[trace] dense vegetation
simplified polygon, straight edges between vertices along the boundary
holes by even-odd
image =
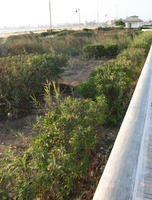
[[[108,32],[86,29],[80,31],[71,31],[65,30],[58,32],[44,33],[40,34],[35,34],[12,36],[8,37],[5,41],[1,40],[0,47],[0,70],[1,74],[0,83],[0,107],[2,107],[0,112],[0,116],[8,115],[6,114],[11,112],[11,116],[16,116],[23,114],[26,110],[26,113],[30,111],[32,106],[31,99],[42,96],[44,92],[43,88],[47,80],[54,80],[58,78],[63,71],[62,69],[67,65],[67,61],[69,56],[83,56],[83,50],[86,44],[102,43],[104,46],[104,56],[108,58],[117,54],[117,52],[127,47],[134,36],[136,32],[130,31],[112,31]],[[98,51],[94,57],[101,57],[96,55],[100,52]]]
[[[30,54],[28,55],[20,55],[12,57],[0,58],[0,72],[1,76],[0,83],[0,89],[1,99],[5,105],[3,112],[6,113],[10,113],[15,116],[22,111],[22,113],[26,113],[32,106],[32,97],[38,97],[42,96],[43,92],[43,85],[46,81],[55,80],[59,78],[61,73],[63,72],[62,67],[66,65],[66,59],[61,55],[53,55],[49,54],[37,55]]]
[[[70,195],[78,194],[79,183],[85,181],[88,173],[92,154],[92,151],[95,147],[99,133],[99,129],[102,123],[102,119],[101,115],[102,109],[100,105],[93,101],[89,100],[74,100],[69,97],[56,106],[51,107],[44,117],[40,117],[34,127],[34,131],[37,137],[33,141],[29,149],[16,157],[15,153],[5,158],[1,161],[0,178],[0,197],[3,198],[11,193],[15,198],[32,199],[40,197],[43,199],[68,199]]]
[[[19,199],[24,200],[41,199],[64,200],[73,199],[77,196],[81,196],[82,185],[87,184],[94,178],[91,174],[92,169],[96,164],[94,161],[95,149],[102,144],[109,154],[106,138],[102,132],[102,126],[118,126],[122,120],[130,99],[132,93],[143,65],[152,40],[152,33],[145,33],[139,34],[133,31],[120,31],[85,30],[73,32],[64,31],[64,34],[54,34],[53,39],[51,34],[46,36],[46,34],[15,37],[8,38],[6,42],[1,44],[0,48],[5,51],[1,51],[0,68],[1,71],[0,96],[3,100],[3,105],[6,107],[3,112],[13,112],[16,108],[20,111],[30,103],[30,96],[38,97],[44,95],[45,107],[43,110],[44,114],[37,119],[37,123],[34,126],[32,132],[34,135],[33,139],[25,149],[20,150],[20,152],[14,151],[11,147],[6,155],[1,158],[0,177],[0,199]],[[77,98],[67,97],[61,100],[59,92],[54,84],[55,95],[51,96],[50,91],[50,85],[43,87],[47,80],[53,80],[61,76],[62,71],[62,67],[66,65],[67,56],[83,56],[82,50],[85,45],[96,44],[102,44],[106,46],[108,43],[116,44],[120,53],[117,57],[100,66],[93,70],[87,82],[81,84],[76,91],[84,98]],[[9,103],[11,107],[7,106]]]
[[[94,70],[92,72],[87,82],[83,83],[77,88],[77,92],[82,96],[86,98],[90,98],[94,100],[101,98],[105,105],[105,115],[106,120],[105,121],[106,125],[116,125],[120,124],[126,111],[130,99],[136,82],[139,75],[144,62],[151,43],[152,43],[152,34],[148,32],[140,35],[135,38],[133,42],[129,46],[129,48],[123,51],[118,55],[116,59],[111,60],[103,65],[98,67]]]

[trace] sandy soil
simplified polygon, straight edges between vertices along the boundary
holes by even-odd
[[[17,32],[9,33],[0,33],[0,38],[6,38],[13,35],[17,35],[30,34],[31,32],[36,33],[40,33],[45,32],[48,30],[46,29],[41,29],[43,30],[38,30],[32,31],[34,30],[30,31]],[[98,27],[99,26],[80,26],[68,27],[64,26],[66,27],[56,28],[58,27],[53,27],[53,30],[58,31],[65,30],[63,29],[72,30],[81,30],[85,28],[94,29]]]
[[[69,66],[65,68],[65,72],[63,74],[60,82],[69,85],[74,86],[74,87],[79,85],[82,82],[86,81],[89,76],[89,75],[91,72],[95,67],[100,65],[107,61],[105,60],[88,60],[81,58],[70,58],[69,62]]]
[[[25,147],[32,136],[31,133],[32,124],[36,122],[36,116],[34,115],[30,115],[28,116],[23,118],[12,120],[10,120],[0,121],[0,156],[1,158],[1,153],[5,153],[5,152],[10,145],[11,145],[11,147],[16,149],[17,148],[24,148],[24,145]],[[18,135],[23,134],[25,137],[23,142],[23,138],[20,136]]]
[[[31,32],[36,33],[40,33],[45,31],[47,30],[37,30],[35,31],[25,31],[21,32],[7,33],[0,33],[0,38],[6,38],[10,36],[15,35],[17,36],[18,35],[31,34]]]

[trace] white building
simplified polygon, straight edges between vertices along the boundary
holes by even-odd
[[[142,20],[137,17],[139,16],[129,16],[131,17],[127,17],[125,21],[125,27],[128,28],[140,28],[138,27],[142,26]]]

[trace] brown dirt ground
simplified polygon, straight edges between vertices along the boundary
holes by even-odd
[[[89,76],[89,75],[91,72],[95,67],[100,65],[107,61],[105,60],[92,60],[94,59],[89,60],[82,58],[77,57],[79,58],[74,57],[76,58],[70,58],[68,63],[68,67],[65,67],[65,72],[63,74],[60,82],[64,83],[65,84],[73,86],[77,86],[82,82],[86,81]]]
[[[23,118],[12,120],[6,120],[0,121],[0,155],[6,152],[7,148],[10,146],[13,148],[23,148],[27,145],[28,141],[32,137],[31,132],[32,125],[36,120],[36,116],[34,115],[30,115],[28,116]],[[19,132],[20,133],[24,134],[25,138],[24,138],[24,142],[22,141],[22,137],[19,136]],[[27,138],[26,142],[25,139],[26,138]]]

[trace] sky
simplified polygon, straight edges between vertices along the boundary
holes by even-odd
[[[126,18],[126,16],[136,15],[140,18],[144,20],[148,20],[152,19],[152,0],[51,0],[52,16],[52,25],[67,23],[78,23],[79,19],[78,13],[74,12],[78,7],[80,10],[80,14],[81,22],[90,21],[97,21],[97,9],[99,12],[99,22],[107,21],[108,20],[113,19]],[[19,26],[24,25],[22,26],[32,25],[30,26],[37,25],[49,25],[49,0],[0,0],[0,27],[7,26]]]

